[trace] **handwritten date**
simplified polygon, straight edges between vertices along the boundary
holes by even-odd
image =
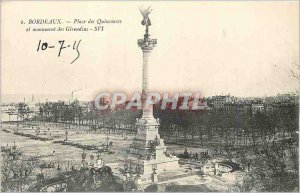
[[[47,42],[42,42],[40,39],[38,44],[37,51],[37,52],[42,51],[44,51],[48,49],[56,48],[56,46],[52,44],[51,45]],[[65,40],[59,40],[58,43],[58,57],[60,57],[62,52],[64,49],[68,49],[71,45],[66,43],[65,44]],[[72,45],[72,51],[73,50],[75,50],[77,53],[77,57],[70,63],[72,64],[79,58],[80,54],[79,50],[79,46],[81,42],[81,40],[77,41],[74,41]]]

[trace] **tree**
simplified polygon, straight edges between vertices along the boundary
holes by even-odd
[[[97,171],[93,169],[81,168],[80,170],[76,171],[73,172],[71,177],[67,180],[67,187],[68,187],[67,191],[75,192],[79,192],[96,191],[105,192],[122,191],[123,189],[121,185],[116,182],[112,173],[109,174],[105,172],[103,172],[104,168],[100,168],[99,171]],[[107,168],[109,166],[103,166]]]
[[[15,145],[14,147],[2,147],[2,155],[1,176],[1,191],[19,192],[23,191],[30,186],[30,179],[29,177],[31,176],[34,169],[37,165],[38,164],[38,160],[31,160],[25,157],[20,150],[16,149]]]
[[[24,118],[27,113],[28,115],[29,109],[29,108],[27,104],[23,103],[19,103],[18,106],[18,113],[20,116],[22,121],[24,121]]]

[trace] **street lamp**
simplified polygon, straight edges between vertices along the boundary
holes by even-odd
[[[125,183],[126,187],[126,191],[129,191],[128,184],[130,180],[131,182],[132,176],[132,161],[127,159],[127,155],[126,158],[124,166],[124,171],[123,175],[125,176],[125,181],[126,185]]]
[[[153,171],[152,176],[152,180],[153,184],[155,182],[157,182],[157,171],[156,173],[157,168],[157,164],[155,163],[156,164],[152,164],[152,169]]]
[[[136,164],[136,169],[135,167],[136,171],[136,178],[139,178],[140,176],[140,157],[139,157]]]
[[[126,191],[130,190],[128,188],[128,184],[130,176],[128,172],[126,172],[124,173],[125,179],[125,191]]]
[[[156,172],[157,168],[157,164],[152,164],[153,175],[154,174],[158,174]]]
[[[85,163],[86,154],[84,150],[81,155],[82,159],[82,164],[83,168],[85,166],[84,162]]]
[[[107,132],[106,142],[107,152],[109,149],[109,139],[110,139],[108,135],[108,134]]]

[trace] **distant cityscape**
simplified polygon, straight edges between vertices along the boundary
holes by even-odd
[[[287,93],[285,94],[277,94],[276,96],[254,97],[238,97],[229,95],[218,95],[206,97],[203,98],[203,102],[205,109],[209,111],[216,109],[221,109],[227,111],[236,111],[245,112],[251,110],[252,112],[261,111],[271,111],[275,108],[292,104],[295,105],[299,104],[299,93]],[[20,114],[26,114],[26,117],[32,117],[39,113],[41,105],[45,103],[54,103],[63,102],[67,105],[75,101],[76,100],[81,107],[84,108],[92,107],[93,101],[80,101],[75,97],[73,100],[72,97],[66,95],[60,100],[58,94],[57,99],[51,101],[46,98],[44,102],[40,102],[40,100],[36,100],[35,94],[30,97],[26,98],[24,96],[23,101],[17,102],[3,102],[1,106],[2,117],[2,121],[18,121],[22,119]]]

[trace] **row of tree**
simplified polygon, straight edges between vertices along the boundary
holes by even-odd
[[[160,119],[160,132],[168,141],[179,142],[204,143],[206,141],[212,142],[214,138],[233,140],[239,137],[250,138],[255,138],[259,137],[263,139],[269,139],[276,138],[276,134],[280,133],[284,136],[287,132],[292,137],[298,129],[298,124],[299,120],[298,113],[298,105],[294,104],[288,104],[286,105],[278,106],[271,111],[260,111],[256,112],[250,111],[238,111],[221,109],[217,109],[208,111],[202,110],[197,111],[187,110],[169,110],[171,109],[162,110],[158,107],[154,107],[154,116]],[[91,128],[96,129],[122,130],[126,129],[133,132],[136,131],[135,124],[137,118],[141,117],[141,110],[128,110],[124,108],[118,108],[114,110],[109,109],[105,110],[98,110],[90,103],[80,104],[78,100],[71,103],[60,102],[48,102],[40,104],[39,111],[30,121],[43,122],[61,123],[70,125],[87,126]],[[31,112],[23,109],[29,109],[23,104],[19,104],[19,113],[25,118],[24,114]]]

